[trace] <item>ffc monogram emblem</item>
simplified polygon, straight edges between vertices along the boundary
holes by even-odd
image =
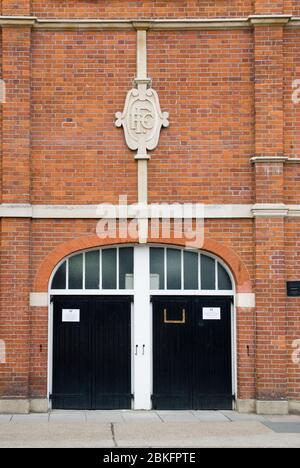
[[[155,90],[151,88],[147,88],[147,83],[143,82],[141,83],[137,80],[137,88],[130,90],[127,95],[123,113],[119,112],[116,113],[116,121],[115,125],[119,127],[123,126],[127,145],[132,150],[137,150],[136,158],[150,158],[147,154],[147,150],[152,150],[157,147],[159,139],[161,127],[168,127],[169,123],[168,119],[169,115],[167,112],[161,112],[161,110],[158,96]]]

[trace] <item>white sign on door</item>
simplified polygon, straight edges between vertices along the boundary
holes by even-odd
[[[202,313],[203,311],[203,320],[221,320],[221,308],[203,308]]]
[[[62,309],[62,322],[80,322],[80,310],[78,309]]]

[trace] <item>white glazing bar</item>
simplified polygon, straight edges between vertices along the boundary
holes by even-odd
[[[200,291],[202,287],[201,282],[201,255],[202,254],[198,253],[198,288]]]
[[[119,282],[119,247],[117,247],[116,254],[116,289],[118,290],[120,289]]]
[[[69,290],[69,257],[66,261],[66,290]]]
[[[86,288],[86,254],[87,253],[83,252],[83,267],[82,278],[82,282],[83,290],[87,289]]]
[[[142,409],[147,410],[151,409],[151,334],[152,330],[150,309],[150,274],[149,247],[144,245],[135,246],[134,253],[134,315],[133,320],[134,328],[132,348],[134,359],[133,379],[134,393],[134,409]]]
[[[102,288],[102,249],[100,249],[99,252],[99,290],[103,289]]]
[[[164,248],[164,290],[167,290],[167,250],[168,249]]]
[[[179,289],[184,290],[184,252],[185,251],[181,250],[181,288]]]

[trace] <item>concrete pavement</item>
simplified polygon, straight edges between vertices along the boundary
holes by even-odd
[[[45,414],[13,415],[0,415],[0,447],[103,447],[107,448],[120,447],[171,447],[175,448],[192,447],[300,447],[300,416],[271,416],[245,415],[230,411],[123,411],[55,411]]]

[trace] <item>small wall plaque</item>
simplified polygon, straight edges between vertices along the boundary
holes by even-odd
[[[202,315],[203,320],[221,320],[221,308],[203,308],[202,313],[203,311],[203,317]]]
[[[62,322],[80,322],[80,310],[78,309],[62,309]]]
[[[299,297],[300,295],[300,281],[288,281],[287,284],[287,296],[292,297]]]

